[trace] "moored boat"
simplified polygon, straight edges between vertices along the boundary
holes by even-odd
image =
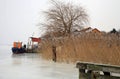
[[[26,53],[37,53],[38,43],[42,42],[41,41],[41,38],[31,37],[30,37],[28,41],[27,48],[26,45],[23,45],[22,47],[22,42],[14,42],[13,45],[12,50],[13,54],[17,54]]]
[[[39,44],[41,42],[41,38],[31,37],[28,39],[27,49],[27,53],[37,53],[38,46],[38,42]]]
[[[22,48],[22,42],[14,42],[13,45],[12,50],[13,54],[19,54],[27,52],[26,51],[26,46],[25,44]]]

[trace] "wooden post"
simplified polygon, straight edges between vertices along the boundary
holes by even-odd
[[[86,77],[85,70],[83,69],[79,69],[79,79],[85,79]]]
[[[52,46],[53,57],[53,61],[56,62],[57,61],[56,50],[56,46]]]

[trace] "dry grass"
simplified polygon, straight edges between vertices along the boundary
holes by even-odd
[[[57,61],[62,62],[60,61],[71,62],[81,61],[90,62],[106,64],[119,65],[120,65],[120,37],[117,36],[113,34],[109,35],[108,34],[100,35],[90,34],[86,34],[84,35],[80,35],[68,37],[60,38],[61,39],[56,39],[56,41],[54,41],[55,45],[56,45],[57,57]],[[47,59],[52,59],[52,42],[49,40],[44,40],[42,43],[42,49],[43,57]]]

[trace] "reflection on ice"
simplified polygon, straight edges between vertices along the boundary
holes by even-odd
[[[12,54],[12,58],[15,58],[13,59],[12,60],[12,64],[15,65],[21,65],[22,63],[21,59],[23,55],[24,56],[26,54]]]
[[[49,61],[43,60],[41,56],[37,54],[14,54],[8,53],[9,51],[4,50],[6,51],[2,52],[0,50],[0,54],[3,54],[1,55],[0,56],[0,79],[78,79],[78,71],[75,67],[75,65],[71,64],[59,63],[55,63],[51,61]]]

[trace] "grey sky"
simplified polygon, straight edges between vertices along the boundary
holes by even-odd
[[[32,36],[32,35],[34,31],[34,36],[38,36],[39,35],[37,31],[38,31],[37,23],[42,21],[43,16],[41,11],[46,10],[48,7],[49,9],[49,0],[0,0],[0,44],[10,44],[14,41],[20,41],[27,42],[28,37]],[[90,26],[93,27],[97,28],[104,31],[109,31],[113,28],[120,29],[120,9],[120,0],[61,0],[64,1],[68,1],[73,3],[74,1],[74,4],[80,4],[87,9],[87,11],[90,17]]]

